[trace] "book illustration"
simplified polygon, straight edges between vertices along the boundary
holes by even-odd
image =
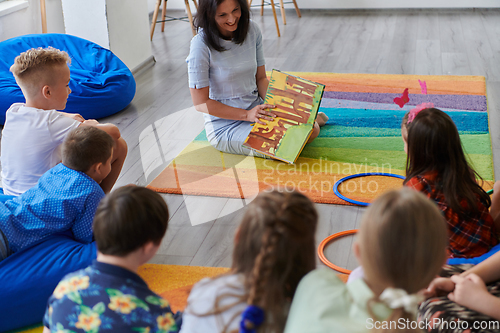
[[[264,154],[289,163],[294,163],[299,155],[312,132],[325,86],[302,78],[284,73],[273,69],[264,103],[277,106],[270,110],[276,117],[264,125],[256,123],[243,145]]]

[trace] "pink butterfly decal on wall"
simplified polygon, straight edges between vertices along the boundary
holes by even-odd
[[[394,98],[393,102],[400,106],[400,108],[403,108],[404,105],[409,102],[408,89],[409,88],[406,88],[403,93],[401,97],[398,97]]]
[[[418,80],[421,87],[421,90],[422,94],[427,94],[427,90],[426,81],[424,81]]]

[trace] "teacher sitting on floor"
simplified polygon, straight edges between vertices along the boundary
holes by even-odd
[[[274,105],[262,104],[265,97],[269,82],[266,75],[261,33],[259,28],[249,17],[249,8],[246,0],[200,0],[194,23],[199,33],[191,40],[190,53],[186,60],[188,64],[189,87],[196,110],[204,113],[206,135],[210,144],[220,151],[229,153],[262,157],[266,156],[242,146],[255,122],[263,124],[265,120],[272,120],[273,113],[264,109],[274,109]],[[318,136],[320,129],[316,122],[308,143]],[[318,120],[324,123],[325,119],[318,116]]]

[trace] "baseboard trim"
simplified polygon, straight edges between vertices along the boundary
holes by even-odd
[[[153,55],[152,55],[149,57],[133,69],[131,71],[132,73],[135,77],[138,76],[148,69],[154,65],[156,61]]]

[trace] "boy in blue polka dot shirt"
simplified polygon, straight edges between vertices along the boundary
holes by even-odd
[[[62,155],[62,161],[43,175],[35,186],[19,196],[0,204],[0,261],[12,254],[42,241],[49,236],[53,234],[71,231],[75,240],[85,243],[89,243],[93,241],[92,223],[97,206],[105,194],[99,184],[110,173],[114,142],[110,135],[95,127],[78,127],[69,133],[63,144]]]

